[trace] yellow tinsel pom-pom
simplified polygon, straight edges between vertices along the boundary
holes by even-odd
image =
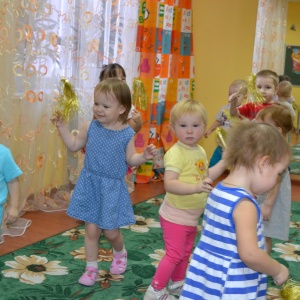
[[[135,107],[139,110],[146,111],[148,107],[148,101],[146,92],[145,87],[141,79],[135,78],[133,82],[133,87],[132,102]]]
[[[300,300],[300,283],[290,279],[284,284],[280,292],[280,296],[285,300]]]
[[[254,74],[252,74],[246,78],[246,82],[247,84],[246,86],[248,94],[248,98],[247,102],[251,102],[261,104],[265,102],[265,100],[259,91],[256,87],[256,75]]]
[[[61,84],[60,89],[61,87],[60,96],[58,100],[58,105],[55,110],[55,112],[59,112],[64,120],[68,120],[72,119],[79,110],[80,110],[78,96],[70,82],[65,78],[62,78],[60,84]]]

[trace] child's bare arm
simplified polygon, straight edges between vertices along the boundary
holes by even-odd
[[[224,162],[224,160],[220,160],[219,162],[212,167],[208,169],[208,177],[210,178],[214,181],[221,175],[222,175],[227,168],[227,166]]]
[[[87,123],[82,125],[82,127],[76,134],[72,134],[67,126],[64,122],[61,115],[59,113],[55,113],[57,114],[51,116],[51,121],[57,128],[61,136],[63,141],[66,146],[70,151],[75,152],[81,149],[85,146],[87,139],[87,135],[88,125]]]
[[[131,117],[128,121],[128,123],[131,127],[136,133],[139,132],[142,126],[142,119],[141,115],[139,111],[135,109],[133,109],[131,113]]]
[[[144,150],[143,153],[136,153],[136,150],[134,144],[134,140],[132,137],[132,139],[129,143],[126,150],[126,162],[131,166],[138,166],[143,164],[147,161],[153,158],[154,158],[157,153],[157,151],[156,147],[152,144],[148,145]]]
[[[19,217],[19,208],[18,210],[19,202],[19,183],[18,176],[7,183],[9,194],[9,199],[7,209],[6,207],[4,216],[3,220],[3,223],[6,224],[14,223]]]
[[[209,178],[205,178],[204,180],[198,181],[200,182],[195,184],[193,183],[188,183],[180,181],[179,180],[179,173],[170,170],[166,170],[164,174],[164,186],[166,191],[173,194],[182,195],[190,195],[192,194],[205,192],[208,193],[212,190],[212,180]]]
[[[266,252],[258,247],[257,234],[257,229],[256,231],[258,214],[257,209],[253,203],[249,199],[245,199],[238,203],[234,210],[233,217],[236,229],[237,245],[239,255],[242,261],[250,268],[256,271],[272,276],[276,284],[281,284],[285,282],[288,278],[289,274],[288,269],[269,256]]]
[[[279,189],[280,185],[279,181],[268,193],[266,199],[262,205],[261,208],[263,219],[265,221],[269,221],[271,216],[272,211],[274,204],[275,204]]]
[[[210,133],[214,131],[217,127],[221,126],[222,123],[220,121],[216,120],[214,122],[210,127],[204,134],[205,137],[207,138]]]
[[[237,103],[239,94],[237,93],[233,93],[235,94],[230,95],[229,99],[230,107],[229,111],[231,116],[234,117],[238,116],[239,114],[236,104]]]

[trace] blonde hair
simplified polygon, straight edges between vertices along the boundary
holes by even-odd
[[[242,94],[246,94],[247,92],[247,85],[246,81],[241,79],[236,79],[238,80],[234,80],[231,84],[230,83],[229,90],[233,88],[239,88],[240,86],[240,93]]]
[[[228,132],[226,140],[227,147],[223,155],[223,159],[230,169],[235,169],[239,167],[244,167],[249,170],[252,169],[258,159],[268,155],[270,165],[273,165],[282,160],[282,158],[287,156],[291,157],[291,152],[289,144],[284,137],[275,127],[265,123],[258,123],[247,120],[236,121]]]
[[[182,101],[176,103],[173,107],[170,114],[170,125],[174,125],[178,119],[187,114],[198,114],[201,118],[205,125],[206,124],[207,124],[208,119],[206,110],[203,105],[199,102],[195,100],[190,99],[188,100],[180,100]]]
[[[277,73],[271,70],[265,69],[260,71],[256,74],[256,78],[260,77],[271,78],[273,81],[275,88],[278,86],[279,81],[279,77]]]
[[[266,107],[259,111],[256,117],[256,119],[263,121],[261,122],[265,122],[265,121],[268,116],[274,123],[274,125],[282,130],[282,134],[285,135],[292,130],[293,126],[293,118],[291,114],[290,109],[286,106],[279,103],[275,103],[271,105]]]
[[[286,99],[290,98],[292,94],[292,84],[288,81],[281,81],[280,83],[279,81],[277,93],[278,97],[280,97]]]
[[[100,93],[105,95],[106,96],[109,94],[113,94],[118,101],[120,105],[121,105],[125,108],[125,112],[124,113],[120,115],[120,120],[124,125],[127,121],[129,112],[131,108],[131,93],[129,88],[125,81],[121,80],[117,78],[108,78],[99,83],[95,88],[94,93],[94,97],[95,97]]]

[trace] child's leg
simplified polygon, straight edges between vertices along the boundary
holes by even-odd
[[[164,288],[174,273],[174,271],[184,258],[186,254],[185,252],[186,234],[186,227],[191,227],[173,223],[166,220],[161,217],[160,216],[160,220],[163,231],[163,237],[165,244],[166,255],[161,260],[155,274],[151,284],[156,290],[160,290]],[[184,278],[185,272],[184,274],[180,280]]]
[[[113,259],[110,271],[113,274],[121,274],[125,272],[126,271],[127,263],[127,252],[124,246],[124,240],[122,235],[119,229],[115,229],[111,230],[104,230],[104,234],[107,239],[111,244],[113,248]]]
[[[269,255],[270,254],[272,250],[272,238],[268,237],[265,237],[265,241],[266,251]]]
[[[97,261],[98,257],[98,255],[99,239],[102,231],[101,229],[97,227],[97,225],[90,223],[85,223],[85,237],[84,241],[86,256],[86,261],[88,262],[92,262]]]
[[[185,248],[185,252],[182,260],[176,267],[171,278],[173,282],[182,281],[185,277],[189,261],[190,255],[191,255],[193,251],[194,243],[197,232],[197,227],[193,226],[185,226],[184,229],[185,240],[184,244]]]
[[[86,267],[85,271],[79,280],[79,283],[86,286],[90,286],[94,285],[96,280],[98,277],[98,248],[99,240],[101,233],[102,230],[95,225],[96,224],[89,223],[85,223],[85,239],[84,239],[86,258]]]

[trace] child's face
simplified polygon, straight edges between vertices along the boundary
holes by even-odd
[[[206,124],[203,122],[201,117],[197,114],[186,114],[179,118],[172,127],[172,129],[180,142],[189,146],[193,147],[197,146],[198,143],[204,134],[206,128]]]
[[[123,105],[121,105],[114,95],[110,93],[106,95],[100,92],[94,97],[94,101],[93,112],[96,119],[102,124],[106,126],[114,125],[119,119],[120,115],[125,112],[125,109]]]
[[[254,168],[255,178],[251,184],[251,191],[255,194],[259,195],[267,192],[271,190],[276,184],[280,178],[282,174],[288,166],[290,160],[288,156],[283,156],[281,160],[273,165],[269,163],[266,157],[259,159]]]
[[[256,80],[256,86],[264,98],[265,99],[265,103],[269,103],[272,102],[273,98],[276,93],[276,88],[273,79],[268,77],[257,77]]]

